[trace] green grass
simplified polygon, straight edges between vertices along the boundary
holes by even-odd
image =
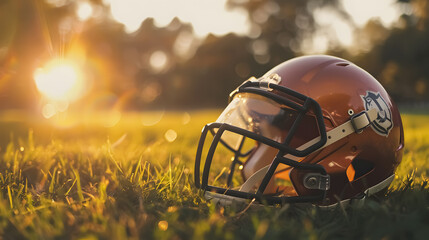
[[[426,182],[429,171],[429,115],[403,115],[406,148],[403,161],[397,172],[397,177],[385,197],[368,199],[364,204],[328,210],[292,205],[281,208],[261,207],[242,212],[231,209],[217,208],[205,201],[200,192],[195,189],[193,183],[193,168],[196,145],[202,127],[205,123],[216,120],[217,111],[189,112],[190,116],[179,112],[165,114],[160,122],[153,126],[144,126],[141,120],[158,114],[154,113],[130,114],[124,115],[114,127],[103,127],[111,124],[105,114],[94,115],[90,118],[81,116],[69,117],[67,123],[61,116],[53,121],[39,119],[23,120],[31,117],[17,112],[0,115],[0,236],[4,239],[277,239],[342,239],[346,238],[361,239],[426,239],[429,234],[429,190]],[[170,143],[165,135],[170,128],[177,133],[177,138]]]

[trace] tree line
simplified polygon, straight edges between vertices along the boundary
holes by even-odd
[[[104,13],[83,23],[76,18],[74,1],[66,1],[62,6],[56,6],[44,1],[6,0],[0,2],[0,108],[32,108],[39,95],[35,89],[32,75],[35,68],[47,59],[57,56],[66,56],[69,51],[75,51],[74,46],[79,45],[84,51],[85,71],[91,80],[87,95],[80,102],[85,103],[94,96],[107,92],[114,98],[99,104],[101,108],[106,105],[120,105],[122,109],[141,110],[154,108],[183,109],[225,106],[229,92],[250,76],[260,76],[274,66],[284,61],[307,53],[303,42],[311,38],[320,27],[314,17],[314,10],[322,8],[332,9],[346,21],[352,21],[338,0],[250,0],[246,1],[228,0],[229,7],[245,9],[251,22],[250,35],[242,36],[231,33],[223,36],[209,35],[202,40],[193,35],[192,25],[183,23],[175,18],[167,27],[159,28],[155,26],[153,19],[146,19],[135,33],[129,34],[124,31],[124,26],[112,20],[109,14],[109,7],[100,0],[90,1]],[[409,7],[412,11],[400,16],[393,26],[387,27],[377,20],[372,20],[362,27],[355,27],[353,31],[356,37],[354,46],[344,47],[336,42],[330,42],[326,54],[342,57],[354,62],[376,77],[397,102],[427,102],[429,98],[429,0],[401,0],[396,4]]]

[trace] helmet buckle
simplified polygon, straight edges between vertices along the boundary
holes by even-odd
[[[352,116],[350,120],[354,130],[357,134],[362,133],[363,129],[367,127],[371,122],[369,117],[366,111],[363,111],[359,113]],[[364,116],[366,117],[363,117]]]
[[[275,73],[273,73],[267,76],[264,76],[257,80],[259,83],[259,87],[264,89],[271,90],[273,89],[270,86],[270,84],[277,84],[281,81],[281,77],[277,74]]]
[[[317,173],[310,173],[304,176],[304,186],[309,189],[328,190],[329,190],[330,186],[330,176],[328,175],[324,175]]]

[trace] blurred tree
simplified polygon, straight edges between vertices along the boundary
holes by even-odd
[[[12,68],[14,61],[11,51],[17,28],[18,20],[17,16],[18,10],[18,2],[11,0],[6,0],[4,1],[0,1],[0,107],[7,105],[7,98],[8,92],[5,90],[8,89],[11,84],[11,75],[14,73]]]
[[[153,19],[149,19],[144,21],[140,28],[134,36],[130,38],[127,44],[136,48],[134,52],[138,58],[134,63],[138,63],[138,71],[136,77],[136,85],[137,89],[136,102],[139,109],[144,109],[156,107],[170,108],[174,106],[181,106],[178,99],[182,98],[190,93],[188,89],[183,86],[186,84],[182,79],[186,79],[185,73],[180,71],[180,67],[186,59],[187,53],[182,51],[193,51],[192,45],[195,40],[193,36],[193,30],[191,25],[181,23],[178,19],[174,19],[166,28],[159,28],[155,27]]]
[[[268,66],[274,66],[294,56],[303,54],[302,43],[306,38],[311,38],[313,34],[319,26],[315,20],[313,14],[315,10],[322,8],[328,8],[347,19],[348,17],[338,0],[293,0],[289,1],[275,0],[249,0],[245,1],[239,0],[229,0],[230,7],[238,7],[246,10],[252,25],[252,31],[249,35],[253,40],[250,48],[255,59],[258,63]]]
[[[378,21],[370,21],[364,28],[359,30],[360,34],[358,39],[364,39],[367,43],[367,50],[359,55],[349,57],[354,61],[368,71],[378,79],[388,91],[393,98],[399,102],[422,101],[429,101],[429,95],[429,59],[429,0],[401,0],[397,2],[403,7],[411,8],[412,10],[409,14],[405,14],[401,16],[397,24],[391,29],[386,29]]]
[[[258,77],[277,64],[304,53],[305,41],[321,28],[314,18],[314,11],[325,8],[335,11],[347,21],[348,16],[341,7],[340,0],[228,0],[228,7],[246,10],[251,24],[251,32],[246,36],[231,34],[220,36],[209,35],[204,40],[194,37],[192,26],[175,19],[165,28],[157,28],[152,19],[146,19],[137,31],[131,34],[125,33],[124,26],[111,19],[109,6],[101,0],[89,1],[95,13],[86,20],[79,19],[76,12],[79,1],[36,0],[29,2],[22,0],[5,0],[0,2],[0,107],[24,107],[33,109],[38,97],[32,76],[35,69],[50,58],[66,56],[68,52],[77,50],[72,46],[82,46],[84,66],[91,84],[90,94],[80,101],[85,105],[99,95],[110,95],[109,104],[101,103],[100,107],[113,107],[122,109],[175,108],[212,107],[225,106],[229,92],[250,76]],[[400,0],[397,4],[410,9],[393,28],[388,28],[376,20],[371,20],[363,28],[355,29],[356,43],[353,50],[335,47],[331,48],[328,53],[352,60],[378,78],[396,100],[429,100],[429,71],[427,67],[429,63],[429,9],[429,0]]]
[[[404,100],[429,100],[429,67],[429,0],[411,0],[410,2],[413,9],[413,14],[408,16],[406,15],[402,16],[402,26],[392,30],[390,35],[380,47],[380,61],[383,65],[383,69],[380,73],[380,80],[388,86],[398,99]],[[390,77],[388,73],[389,71],[392,72]]]
[[[178,107],[189,108],[200,106],[212,107],[217,106],[223,106],[227,103],[227,99],[229,92],[236,88],[242,81],[249,77],[251,73],[261,72],[260,68],[253,59],[251,54],[248,48],[249,38],[245,37],[240,37],[233,34],[229,34],[221,37],[210,35],[205,39],[198,49],[193,58],[181,64],[168,75],[171,81],[165,82],[169,85],[163,98],[166,105]]]
[[[251,76],[259,77],[275,65],[301,54],[301,43],[303,39],[310,36],[315,30],[317,26],[312,15],[314,9],[325,6],[332,7],[342,14],[344,14],[343,10],[338,6],[338,1],[298,0],[293,1],[255,0],[244,1],[230,0],[229,7],[236,8],[241,8],[247,11],[253,28],[248,36],[238,36],[231,34],[221,37],[210,35],[202,42],[192,59],[174,68],[167,74],[165,90],[160,98],[166,106],[197,107],[207,107],[222,106],[226,104],[228,94],[242,82]]]
[[[31,105],[35,98],[35,91],[29,91],[28,86],[34,85],[30,76],[29,71],[34,69],[34,59],[43,52],[40,47],[43,41],[37,14],[36,6],[33,2],[29,3],[25,1],[15,0],[13,1],[9,0],[0,2],[1,14],[0,29],[3,48],[2,49],[3,59],[0,58],[1,63],[0,72],[1,85],[0,92],[0,106],[4,108],[13,108]]]

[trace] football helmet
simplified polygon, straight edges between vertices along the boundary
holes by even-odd
[[[265,204],[276,204],[309,202],[316,205],[327,206],[356,199],[362,199],[387,188],[394,178],[395,170],[402,159],[404,143],[403,127],[399,111],[390,96],[376,79],[364,70],[349,61],[332,56],[318,55],[300,57],[289,60],[275,67],[258,79],[253,77],[247,80],[231,93],[229,104],[216,121],[205,126],[202,131],[197,150],[194,173],[196,187],[204,190],[206,197],[217,201],[224,205],[239,202],[253,200]]]

